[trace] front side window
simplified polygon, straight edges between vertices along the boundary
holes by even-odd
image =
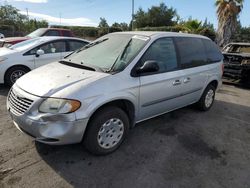
[[[147,50],[141,59],[140,62],[141,65],[147,61],[156,61],[159,66],[159,72],[166,72],[176,70],[178,67],[176,52],[174,43],[172,38],[161,38],[163,39],[159,39],[152,44]]]
[[[73,36],[72,35],[70,31],[64,31],[63,29],[62,34],[63,32],[63,36],[69,37]]]
[[[60,36],[60,35],[59,31],[54,30],[50,30],[43,36]]]
[[[66,43],[63,41],[59,41],[55,42],[52,42],[44,44],[38,47],[33,49],[30,51],[29,51],[28,55],[32,55],[36,54],[37,50],[41,49],[42,50],[43,50],[45,54],[49,54],[56,53],[66,52]]]
[[[69,43],[69,51],[74,51],[83,47],[83,46],[87,45],[87,43],[82,41],[78,41],[70,40]]]
[[[204,44],[203,46],[202,40],[198,38],[184,37],[176,37],[175,40],[178,48],[180,61],[181,66],[183,69],[188,68],[204,65],[207,63],[207,59]]]

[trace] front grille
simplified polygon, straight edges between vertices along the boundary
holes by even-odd
[[[9,94],[8,99],[9,104],[11,112],[12,112],[17,115],[22,115],[29,109],[33,102],[33,100],[23,97],[20,96],[12,89]]]

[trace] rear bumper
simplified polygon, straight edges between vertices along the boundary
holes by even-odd
[[[64,121],[60,121],[60,118],[55,121],[47,122],[36,120],[30,119],[27,115],[17,116],[14,114],[10,112],[10,114],[14,123],[14,124],[21,132],[25,133],[35,139],[36,141],[51,145],[61,145],[77,143],[81,142],[87,125],[88,119],[79,120],[68,122]]]

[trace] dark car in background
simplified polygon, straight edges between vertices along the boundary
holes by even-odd
[[[18,43],[26,40],[38,37],[47,36],[59,36],[68,37],[72,37],[74,36],[72,32],[73,31],[67,30],[69,29],[55,28],[41,28],[36,30],[24,37],[7,37],[1,40],[0,41],[0,47],[4,47],[5,46],[7,47]]]
[[[223,48],[224,62],[224,77],[227,78],[232,78],[239,79],[244,82],[250,83],[250,43],[230,43]]]

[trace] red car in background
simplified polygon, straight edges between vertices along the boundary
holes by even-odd
[[[0,40],[0,47],[9,46],[13,45],[20,42],[33,38],[45,36],[59,36],[68,37],[72,37],[74,36],[72,32],[73,31],[67,30],[69,29],[53,28],[42,28],[38,29],[24,37],[8,37]]]

